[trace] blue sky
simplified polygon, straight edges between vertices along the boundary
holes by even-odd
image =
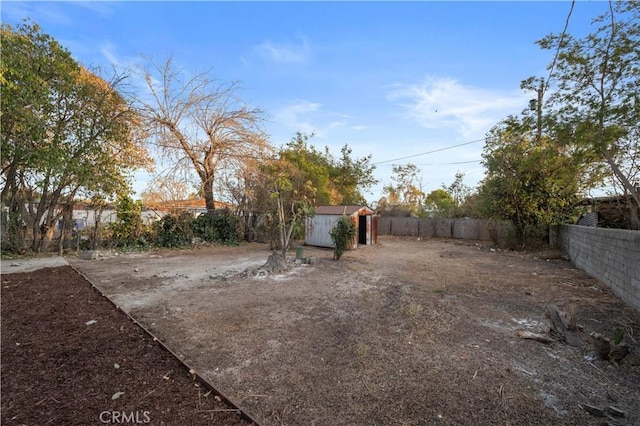
[[[415,163],[420,169],[425,193],[451,183],[457,170],[465,173],[464,183],[474,188],[484,176],[480,161],[483,141],[403,160],[389,161],[482,139],[491,127],[510,114],[520,114],[534,95],[520,91],[520,81],[530,76],[545,76],[553,53],[539,48],[534,42],[551,33],[562,33],[571,3],[567,1],[529,2],[205,2],[25,2],[3,1],[1,8],[2,22],[14,25],[29,17],[67,48],[78,61],[88,66],[127,67],[139,62],[142,54],[162,59],[170,56],[190,73],[211,70],[211,76],[223,81],[239,81],[242,89],[239,95],[246,102],[267,112],[265,128],[276,148],[289,141],[296,131],[317,133],[311,142],[320,149],[327,145],[336,157],[345,143],[351,147],[356,158],[371,154],[380,184],[365,196],[370,202],[382,197],[382,186],[390,182],[392,164]],[[607,9],[607,2],[576,1],[567,32],[579,37],[593,31],[590,20]],[[139,192],[144,189],[148,176],[138,172],[134,188]]]

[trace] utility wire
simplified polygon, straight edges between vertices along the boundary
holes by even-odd
[[[575,0],[572,0],[569,12],[566,19],[564,28],[559,41],[551,66],[549,70],[549,74],[547,79],[544,83],[543,90],[543,94],[548,88],[550,79],[551,79],[559,54],[561,48],[566,34],[572,13],[575,4]]]
[[[372,163],[372,165],[378,165],[406,159],[425,155],[451,149],[487,140],[484,138],[463,143],[454,145],[453,145],[426,152],[399,158]],[[225,153],[221,156],[229,158],[249,158],[259,160],[277,159],[278,157],[271,154],[255,155],[257,154],[241,154]],[[148,144],[161,148],[166,148],[175,149],[179,151],[183,149],[181,147],[169,145],[157,142],[153,142],[149,141]],[[457,162],[434,164],[420,164],[423,165],[449,165],[473,163],[479,162],[482,160],[472,160],[474,161]],[[192,148],[195,152],[206,153],[210,150],[201,148]]]
[[[483,160],[473,160],[471,161],[452,162],[446,163],[436,163],[420,164],[416,164],[416,166],[432,166],[451,165],[469,164],[474,163],[479,163]]]
[[[486,137],[481,139],[479,139],[459,144],[453,145],[446,147],[430,151],[412,155],[407,156],[388,160],[372,163],[372,165],[377,165],[392,162],[403,160],[416,157],[434,153],[455,148],[475,143],[485,141]]]

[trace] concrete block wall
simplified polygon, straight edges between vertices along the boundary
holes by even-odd
[[[378,218],[378,235],[411,236],[418,236],[424,238],[451,238],[473,240],[483,240],[487,241],[496,240],[500,243],[507,240],[516,232],[513,226],[510,222],[473,219],[421,218],[383,217]]]
[[[435,232],[434,236],[437,238],[453,238],[453,229],[454,219],[438,219],[435,223]]]
[[[431,218],[419,218],[417,222],[419,229],[419,236],[423,238],[432,238],[436,236],[436,231],[437,219]]]
[[[573,225],[561,225],[560,230],[560,244],[574,265],[605,284],[619,297],[636,308],[640,310],[640,231],[589,227]]]

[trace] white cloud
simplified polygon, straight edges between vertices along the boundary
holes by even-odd
[[[317,131],[310,122],[311,116],[312,115],[320,110],[322,106],[320,103],[312,102],[304,100],[298,100],[282,107],[273,114],[275,121],[280,125],[285,127],[288,131],[293,132],[299,131],[310,134]]]
[[[311,53],[311,49],[306,39],[302,39],[302,42],[297,44],[283,43],[280,44],[267,40],[257,46],[257,51],[264,57],[269,60],[277,63],[296,64],[303,64],[309,61]]]
[[[73,3],[74,5],[88,10],[103,17],[110,17],[114,13],[112,5],[109,4],[109,2],[84,1],[83,1],[74,1]]]
[[[356,132],[368,130],[368,126],[353,124],[354,118],[350,115],[340,111],[335,111],[323,104],[307,100],[296,100],[272,109],[272,135],[276,142],[289,139],[297,131],[310,135],[314,134],[313,143],[317,146],[328,146],[334,153],[338,153],[344,143],[351,143]],[[361,141],[363,136],[360,132],[356,140]]]
[[[120,60],[113,51],[117,48],[111,43],[106,43],[101,46],[100,50],[101,54],[105,57],[110,64],[118,67],[123,65],[121,60]]]
[[[48,24],[69,25],[74,22],[69,15],[61,10],[59,6],[54,3],[39,2],[35,4],[22,2],[2,2],[2,9],[3,21],[14,21],[17,23],[22,23],[23,19],[28,18],[40,25]]]
[[[346,126],[348,124],[344,121],[333,121],[329,123],[328,122],[328,127],[331,129],[342,127]]]
[[[415,84],[397,84],[388,96],[388,100],[402,105],[405,109],[406,116],[426,128],[432,129],[453,128],[466,138],[482,138],[491,127],[510,114],[517,114],[526,107],[528,100],[527,95],[517,92],[502,92],[489,90],[471,86],[466,86],[451,78],[438,78],[427,76],[423,82]]]
[[[52,2],[37,1],[38,2],[6,1],[2,3],[3,22],[10,21],[21,23],[26,17],[41,25],[45,26],[51,24],[67,26],[74,24],[73,11]],[[112,6],[106,2],[80,1],[68,1],[70,5],[90,10],[90,11],[103,17],[109,17],[112,13]]]

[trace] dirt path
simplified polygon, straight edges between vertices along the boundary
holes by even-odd
[[[236,272],[264,263],[270,252],[262,245],[114,257],[96,261],[71,262],[112,299],[149,328],[220,389],[266,425],[295,424],[600,424],[605,420],[587,412],[585,404],[602,409],[610,424],[631,425],[640,423],[640,349],[640,313],[620,302],[598,283],[553,253],[531,255],[494,251],[479,244],[458,241],[381,237],[381,244],[348,252],[339,263],[331,260],[332,251],[305,247],[305,254],[320,259],[316,265],[295,267],[289,274],[260,279],[243,277]],[[549,328],[544,313],[548,304],[575,308],[583,330],[574,346],[563,343],[544,344],[516,337],[516,330],[542,332]],[[591,330],[611,336],[621,330],[633,351],[619,365],[596,359],[587,342]],[[624,412],[624,418],[606,412],[609,405]]]

